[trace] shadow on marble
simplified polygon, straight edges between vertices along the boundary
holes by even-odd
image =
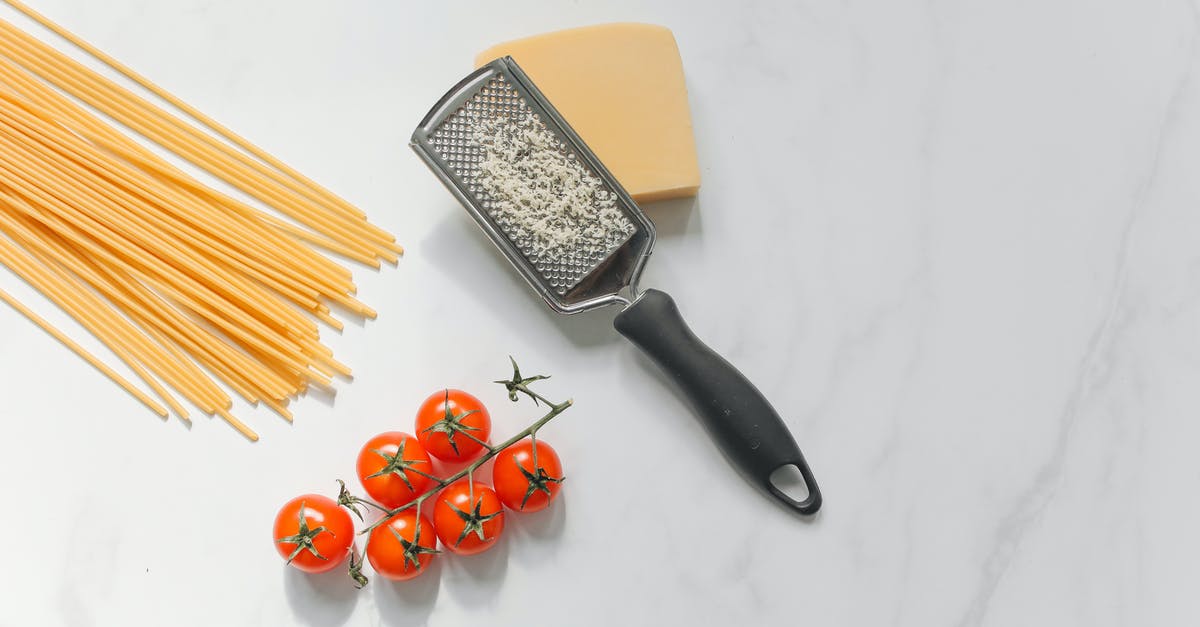
[[[402,627],[426,625],[436,603],[441,585],[444,556],[438,556],[430,562],[426,572],[413,579],[405,581],[391,581],[377,575],[373,577],[369,586],[373,591],[379,616],[383,624]]]
[[[636,363],[636,369],[622,368],[623,376],[640,376],[656,380],[677,401],[672,407],[664,407],[659,416],[668,415],[662,419],[676,421],[685,437],[696,440],[694,446],[705,447],[727,467],[729,472],[737,475],[744,481],[746,498],[753,498],[771,502],[776,510],[806,525],[814,524],[820,521],[823,508],[811,516],[804,516],[762,492],[726,460],[718,447],[695,414],[689,399],[654,362],[638,350],[630,350],[630,359]],[[820,468],[813,468],[813,473],[818,486],[821,486]]]
[[[565,527],[568,495],[566,490],[560,490],[554,501],[545,509],[538,512],[526,513],[511,513],[506,522],[506,531],[509,524],[517,534],[542,539],[553,539],[561,536]]]
[[[529,305],[525,310],[538,312],[536,316],[523,320],[514,318],[511,329],[524,337],[526,342],[533,343],[540,341],[549,328],[554,328],[578,347],[600,346],[619,340],[610,323],[616,312],[615,308],[600,309],[569,316],[558,314],[551,310],[524,281],[494,244],[463,211],[459,210],[437,224],[421,244],[421,254],[427,257],[451,279],[469,288],[464,291],[476,298],[478,306],[489,308],[494,307],[495,303],[518,298],[525,299]]]
[[[337,392],[336,388],[327,387],[313,382],[304,392],[303,398],[312,399],[320,403],[329,407],[335,407],[337,396]],[[335,383],[339,381],[345,382],[352,381],[353,377],[346,379],[339,378]]]
[[[698,197],[660,201],[640,206],[655,226],[657,238],[671,238],[699,234],[702,230],[702,218]]]
[[[297,621],[303,624],[318,627],[335,627],[345,624],[349,618],[357,602],[360,591],[355,588],[351,579],[347,576],[344,568],[340,566],[328,572],[317,574],[308,574],[291,567],[284,568],[284,586],[287,598]]]
[[[514,559],[523,564],[535,565],[543,563],[554,555],[566,525],[567,490],[561,490],[554,502],[542,511],[530,513],[507,513],[505,533],[512,535],[519,545],[518,550],[514,551]],[[537,550],[521,550],[521,545],[531,546]]]
[[[450,594],[462,605],[470,607],[478,606],[488,603],[498,595],[506,575],[510,549],[509,544],[502,536],[492,548],[481,554],[466,556],[445,554],[444,568],[448,575],[443,583]]]
[[[511,329],[531,343],[539,342],[546,328],[554,328],[580,349],[622,342],[612,326],[612,320],[619,311],[618,307],[607,307],[571,315],[562,315],[551,310],[511,266],[508,260],[463,210],[451,211],[439,222],[421,244],[421,252],[450,277],[468,287],[465,291],[477,299],[480,306],[491,307],[495,303],[514,298],[524,298],[538,314],[536,318],[522,321],[515,319]],[[700,232],[701,228],[698,199],[690,198],[658,202],[647,206],[647,214],[654,223],[659,238],[690,236]]]

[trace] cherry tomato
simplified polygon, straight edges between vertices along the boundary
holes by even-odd
[[[417,437],[428,453],[444,461],[459,462],[470,460],[479,454],[483,449],[481,442],[487,442],[490,437],[491,427],[490,414],[479,399],[461,390],[449,389],[437,392],[426,399],[420,407],[416,419]]]
[[[461,479],[444,489],[438,496],[434,511],[434,521],[438,537],[444,547],[455,553],[467,555],[483,552],[495,544],[504,527],[504,514],[502,506],[494,490],[485,484],[475,481],[471,487],[466,479]]]
[[[371,438],[360,450],[357,461],[357,474],[363,487],[371,498],[389,508],[395,508],[407,503],[427,490],[432,481],[429,477],[433,470],[429,456],[416,437],[400,432],[386,432]]]
[[[377,527],[371,531],[367,547],[367,557],[373,569],[382,576],[394,580],[404,580],[413,578],[424,572],[436,553],[437,538],[433,524],[426,516],[419,516],[414,507],[394,515],[388,522]]]
[[[293,566],[307,573],[321,573],[337,567],[347,556],[354,538],[354,525],[349,513],[328,497],[314,494],[307,494],[288,501],[280,510],[274,522],[273,537],[277,549],[281,556]]]
[[[563,478],[560,458],[551,446],[540,440],[536,441],[537,466],[534,465],[534,442],[530,439],[524,439],[506,448],[495,456],[493,471],[494,488],[501,502],[510,509],[527,512],[539,511],[547,507],[556,496]]]

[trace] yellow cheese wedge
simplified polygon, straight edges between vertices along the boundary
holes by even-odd
[[[649,24],[619,23],[571,29],[539,35],[493,46],[475,57],[476,68],[502,56],[511,55],[637,202],[694,196],[701,184],[680,53],[670,29]]]

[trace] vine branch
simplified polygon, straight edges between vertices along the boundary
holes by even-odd
[[[573,400],[569,399],[556,404],[528,387],[530,383],[551,378],[542,374],[523,378],[515,360],[510,355],[510,361],[513,367],[512,379],[494,381],[506,387],[510,401],[517,402],[521,394],[528,396],[538,406],[540,401],[548,407],[548,412],[527,427],[498,445],[490,445],[466,434],[484,446],[484,453],[464,468],[448,477],[441,478],[410,468],[415,473],[434,480],[434,485],[408,503],[391,509],[354,495],[347,489],[344,482],[339,479],[339,488],[338,504],[348,509],[364,521],[363,516],[358,508],[359,504],[374,507],[382,512],[381,517],[360,531],[357,535],[365,535],[362,558],[357,560],[351,555],[349,573],[359,588],[363,587],[368,581],[361,571],[364,563],[371,532],[401,512],[415,507],[419,517],[420,508],[424,501],[449,485],[465,477],[473,480],[473,473],[484,464],[509,447],[527,437],[534,439],[534,460],[536,465],[536,435],[539,429],[573,405]]]

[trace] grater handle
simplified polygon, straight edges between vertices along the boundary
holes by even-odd
[[[663,292],[649,288],[634,302],[616,316],[613,326],[663,369],[683,391],[713,438],[727,458],[752,484],[792,510],[807,515],[815,514],[822,505],[822,497],[808,464],[784,422],[767,400],[743,374],[694,335],[683,319],[673,299]],[[793,464],[799,471],[809,491],[804,501],[796,501],[772,483],[771,476],[776,470]]]

